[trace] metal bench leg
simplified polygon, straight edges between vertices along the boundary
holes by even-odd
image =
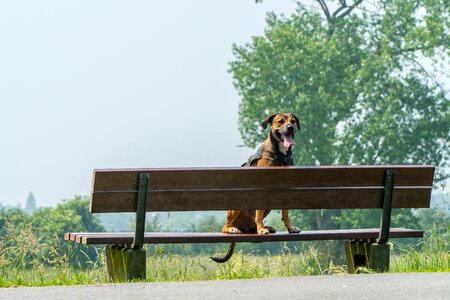
[[[395,172],[394,170],[386,170],[385,175],[385,182],[383,198],[382,200],[383,206],[380,223],[380,233],[375,243],[370,241],[366,242],[348,241],[345,244],[345,249],[348,271],[350,273],[355,273],[358,267],[362,266],[378,272],[386,272],[389,270],[390,254],[390,246],[388,243],[390,227],[394,186]]]
[[[147,202],[147,192],[149,180],[149,173],[139,173],[139,183],[136,207],[136,224],[135,235],[133,243],[130,247],[124,247],[116,245],[112,246],[106,246],[106,259],[110,281],[115,282],[125,282],[135,280],[146,280],[146,250],[143,246],[144,242],[145,222]]]
[[[106,259],[109,278],[111,282],[126,282],[136,280],[146,280],[146,248],[132,249],[115,245],[108,245],[106,248]]]

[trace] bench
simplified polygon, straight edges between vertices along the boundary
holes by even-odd
[[[389,266],[389,246],[387,242],[389,238],[423,238],[423,231],[418,229],[390,228],[391,212],[392,208],[426,208],[430,206],[430,198],[434,173],[434,166],[331,166],[309,167],[233,168],[146,169],[118,169],[94,170],[90,207],[91,213],[136,212],[136,225],[135,232],[97,233],[66,233],[64,239],[83,244],[106,244],[106,258],[109,277],[113,281],[127,281],[146,278],[146,251],[143,244],[186,243],[276,242],[289,241],[333,240],[347,240],[345,244],[348,270],[351,274],[360,265],[380,271],[387,271]],[[283,232],[268,235],[208,233],[173,233],[145,232],[146,212],[198,211],[229,210],[232,209],[382,209],[380,228],[368,228],[304,231],[298,234],[290,234]]]

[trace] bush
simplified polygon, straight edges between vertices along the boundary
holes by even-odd
[[[77,196],[75,198],[59,204],[55,207],[38,208],[30,217],[23,211],[17,208],[3,208],[0,212],[0,219],[4,220],[4,225],[0,230],[0,235],[3,239],[2,249],[5,260],[25,268],[30,267],[36,260],[43,264],[48,265],[54,261],[66,257],[74,267],[86,267],[98,258],[98,253],[97,248],[93,246],[75,245],[64,241],[64,233],[70,232],[96,231],[100,232],[105,230],[98,220],[89,211],[89,199]]]

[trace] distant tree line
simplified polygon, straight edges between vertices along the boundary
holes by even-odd
[[[106,230],[96,215],[92,215],[89,211],[89,199],[81,197],[76,198],[60,203],[55,207],[38,208],[31,216],[19,208],[0,208],[0,259],[12,261],[17,260],[22,264],[31,266],[36,259],[49,263],[63,259],[67,260],[73,267],[86,267],[97,261],[99,252],[103,251],[104,246],[91,246],[77,245],[63,240],[64,233],[85,231],[92,232],[101,232]],[[443,208],[421,209],[412,213],[406,213],[402,210],[394,210],[392,222],[392,226],[401,227],[422,228],[430,235],[435,234],[441,241],[450,240],[449,228],[450,224],[450,217]],[[259,255],[278,254],[284,251],[300,252],[312,246],[321,248],[320,255],[323,260],[332,260],[337,263],[343,262],[342,242],[293,242],[291,243],[270,243],[256,244],[244,243],[238,244],[237,251],[242,251],[247,254]],[[215,215],[206,215],[184,223],[184,227],[175,229],[162,222],[159,217],[148,216],[146,230],[152,232],[168,231],[203,232],[219,232],[223,224],[223,218],[219,218]],[[180,255],[209,255],[225,251],[227,245],[197,244],[187,244],[183,245],[148,245],[150,255],[162,255],[170,253]],[[345,210],[341,213],[339,221],[342,227],[346,228],[359,227],[379,227],[379,215],[371,210],[361,210],[357,213],[351,213]],[[300,211],[294,222],[302,227],[302,230],[314,229],[315,222],[301,217],[304,212]],[[278,211],[273,211],[268,222],[280,230],[285,230]],[[120,222],[128,222],[127,232],[134,229],[128,214],[124,219],[114,218]],[[411,244],[418,245],[417,240],[405,240],[398,242],[405,247]]]
[[[17,207],[4,207],[0,208],[0,237],[2,240],[0,247],[1,254],[8,258],[13,259],[18,249],[24,249],[26,244],[33,241],[34,245],[21,252],[24,260],[31,264],[34,259],[41,259],[50,261],[57,256],[66,256],[74,266],[86,266],[88,263],[97,259],[98,248],[91,246],[76,245],[64,241],[64,233],[70,232],[94,231],[99,232],[104,231],[104,228],[96,217],[89,212],[89,199],[84,197],[77,196],[73,199],[60,203],[55,207],[43,207],[35,209],[32,214],[28,214],[28,212]]]

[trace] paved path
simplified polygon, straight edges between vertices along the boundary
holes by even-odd
[[[209,281],[149,283],[117,284],[109,284],[82,286],[68,286],[25,288],[0,288],[0,299],[22,299],[29,300],[36,299],[57,300],[66,299],[121,299],[157,299],[243,299],[364,299],[375,299],[379,300],[392,299],[421,299],[443,299],[450,300],[450,273],[410,273],[406,274],[345,275],[321,276],[314,276],[262,279]]]

